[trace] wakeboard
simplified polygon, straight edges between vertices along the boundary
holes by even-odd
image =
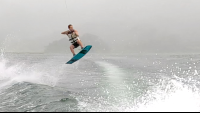
[[[87,46],[83,49],[76,55],[70,60],[65,64],[72,64],[79,60],[83,57],[89,52],[92,47],[93,46],[89,45]]]

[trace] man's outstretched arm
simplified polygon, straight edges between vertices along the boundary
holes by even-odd
[[[65,31],[60,34],[66,34],[67,36],[68,32],[69,31]]]

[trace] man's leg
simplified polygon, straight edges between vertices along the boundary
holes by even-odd
[[[71,44],[70,49],[73,54],[74,56],[75,54],[74,49],[74,45],[72,45]]]
[[[77,40],[77,43],[81,46],[82,50],[84,48],[82,42],[79,40]]]

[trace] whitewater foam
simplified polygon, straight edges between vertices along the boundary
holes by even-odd
[[[194,91],[194,87],[187,84],[187,85],[175,80],[169,80],[171,81],[165,80],[164,79],[161,83],[157,84],[159,86],[156,86],[153,90],[148,92],[146,95],[141,98],[143,98],[142,101],[138,102],[137,106],[138,106],[136,111],[141,112],[146,112],[144,111],[152,112],[156,112],[160,111],[167,112],[173,112],[171,111],[177,112],[181,112],[181,111],[185,112],[190,111],[190,112],[194,111],[195,112],[200,111],[200,104],[199,100],[200,98],[199,89],[195,89]]]
[[[42,73],[38,66],[38,70],[36,66],[34,68],[34,65],[30,65],[20,62],[16,64],[9,66],[7,66],[7,64],[9,61],[4,58],[5,59],[1,59],[0,64],[0,81],[2,81],[2,84],[1,82],[0,87],[3,87],[8,85],[12,85],[16,83],[27,82],[46,85],[53,86],[55,86],[58,79],[55,77],[51,75],[47,72],[43,71]]]
[[[115,65],[103,62],[98,62],[98,64],[104,68],[107,75],[111,84],[107,84],[110,85],[110,88],[114,88],[112,89],[106,88],[106,87],[101,89],[104,90],[104,95],[105,93],[108,97],[107,98],[100,96],[102,97],[95,97],[95,99],[94,99],[90,97],[90,99],[85,99],[88,97],[83,97],[78,99],[79,101],[79,108],[83,111],[92,111],[103,112],[101,111],[107,112],[111,111],[110,112],[114,111],[119,112],[174,112],[181,112],[181,111],[185,112],[189,111],[192,112],[192,111],[196,112],[200,111],[200,95],[199,88],[195,85],[198,85],[198,83],[190,84],[185,84],[185,81],[191,81],[191,79],[187,78],[183,81],[177,78],[173,79],[165,77],[164,76],[160,78],[159,82],[155,84],[150,88],[149,87],[145,94],[143,94],[136,98],[130,95],[134,92],[130,92],[129,88],[122,90],[124,88],[118,86],[118,88],[120,88],[121,93],[117,91],[114,86],[118,84],[119,86],[121,82],[121,84],[126,85],[128,85],[123,83],[123,78],[125,74],[121,69],[116,66]],[[111,98],[115,98],[114,102]],[[127,86],[130,87],[132,86]],[[94,100],[92,101],[89,100]],[[93,101],[96,100],[95,102]]]

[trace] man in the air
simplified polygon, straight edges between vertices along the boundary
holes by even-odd
[[[77,30],[73,29],[73,27],[71,24],[68,26],[69,30],[61,33],[61,34],[65,34],[69,37],[69,41],[73,44],[70,46],[70,49],[73,54],[74,57],[76,55],[74,51],[74,49],[80,46],[81,46],[81,50],[82,49],[84,48],[82,43],[80,39],[79,40],[79,35]]]

